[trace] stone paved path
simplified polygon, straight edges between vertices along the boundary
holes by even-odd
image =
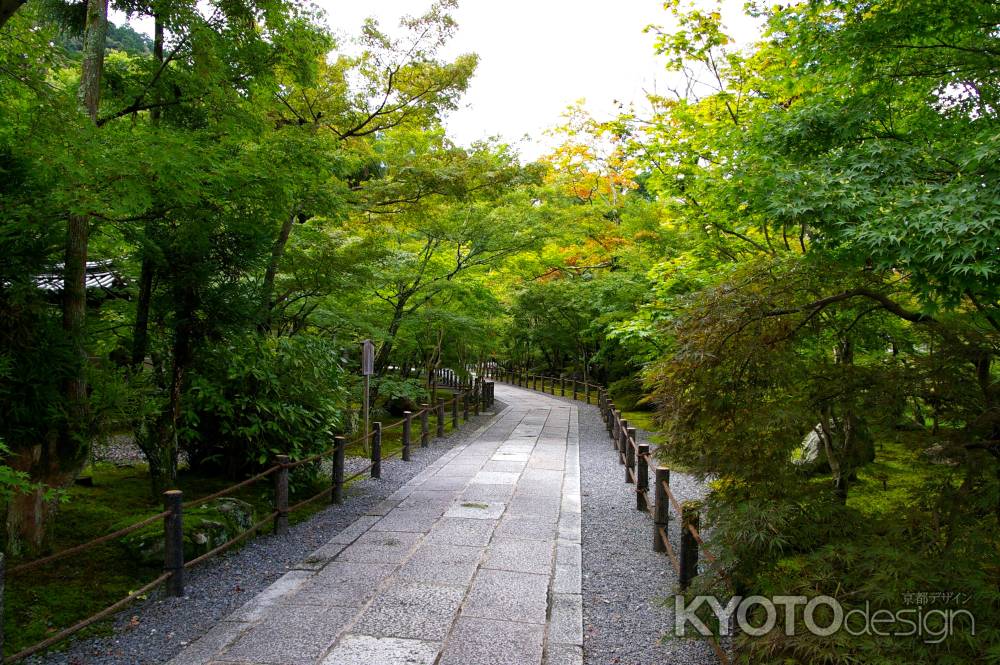
[[[496,383],[496,397],[509,406],[482,428],[469,444],[451,450],[415,478],[173,659],[170,665],[354,665],[410,664],[415,665],[575,665],[582,662],[582,627],[578,416],[576,406],[532,392]]]

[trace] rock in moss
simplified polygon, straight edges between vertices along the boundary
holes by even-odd
[[[255,521],[254,508],[248,503],[234,498],[221,498],[185,511],[183,515],[184,549],[184,559],[188,561],[220,545],[245,532]],[[121,544],[137,562],[148,565],[162,564],[164,551],[163,528],[161,524],[154,524],[126,536],[120,540]]]

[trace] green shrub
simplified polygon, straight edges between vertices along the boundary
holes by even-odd
[[[640,379],[634,376],[630,376],[613,382],[609,386],[609,391],[616,407],[623,411],[653,411],[653,405],[647,398]]]
[[[427,393],[421,380],[413,378],[405,379],[389,374],[378,379],[376,387],[379,397],[383,400],[387,413],[395,417],[401,417],[406,410],[413,412],[419,410],[419,405],[427,399]]]
[[[185,398],[181,445],[187,451],[192,468],[215,466],[234,476],[268,464],[278,454],[287,454],[293,459],[302,458],[330,448],[334,434],[342,425],[348,402],[339,348],[328,340],[303,334],[289,337],[247,335],[205,350]]]

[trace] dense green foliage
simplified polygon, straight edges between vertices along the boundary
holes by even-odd
[[[738,636],[733,647],[743,663],[1000,663],[1000,451],[1000,392],[995,358],[1000,344],[1000,77],[1000,9],[988,0],[821,0],[752,9],[767,28],[757,44],[735,49],[715,12],[665,3],[677,27],[657,32],[658,56],[682,85],[670,95],[650,96],[651,114],[626,109],[602,121],[573,106],[556,132],[561,146],[536,164],[523,165],[506,145],[455,146],[441,127],[476,70],[475,54],[444,60],[441,50],[456,29],[445,0],[390,32],[368,21],[351,49],[335,43],[319,14],[293,1],[130,3],[120,9],[156,20],[152,42],[124,27],[103,31],[98,2],[25,4],[0,24],[0,478],[6,511],[5,548],[20,556],[65,543],[54,494],[80,474],[92,442],[115,433],[135,442],[147,461],[151,495],[194,476],[220,482],[247,476],[281,452],[299,459],[323,450],[358,421],[357,342],[376,342],[375,412],[395,415],[428,397],[431,369],[450,366],[463,374],[491,355],[534,370],[605,382],[625,409],[652,411],[663,461],[710,481],[708,521],[721,565],[699,578],[698,589],[725,594],[831,595],[850,607],[901,608],[904,595],[928,590],[963,594],[978,623],[975,638],[961,632],[939,644],[906,637],[786,635],[782,626],[763,637]],[[83,258],[114,274],[113,286],[82,290]]]
[[[1000,520],[1000,393],[995,359],[1000,338],[996,249],[1000,244],[997,95],[998,11],[994,2],[870,1],[813,2],[756,9],[768,28],[761,42],[740,51],[730,44],[717,13],[667,3],[679,28],[658,34],[658,49],[686,84],[671,96],[652,97],[654,117],[629,112],[604,123],[571,111],[563,128],[567,142],[553,157],[552,199],[573,221],[573,232],[555,241],[532,282],[513,292],[509,352],[516,362],[541,369],[583,373],[582,362],[593,358],[623,408],[655,403],[662,460],[710,481],[711,546],[722,558],[690,593],[833,596],[849,609],[914,609],[919,591],[960,594],[976,621],[974,638],[967,623],[940,644],[917,636],[810,635],[798,610],[795,635],[785,634],[783,622],[764,637],[738,636],[734,644],[742,662],[957,663],[1000,661],[997,527]],[[923,601],[924,610],[950,607]]]
[[[235,479],[266,464],[279,452],[302,458],[330,448],[334,434],[353,430],[361,385],[353,379],[359,340],[371,337],[379,346],[375,392],[393,411],[427,398],[413,368],[470,367],[486,353],[500,308],[484,278],[505,260],[536,245],[545,227],[523,211],[541,170],[523,167],[503,144],[455,147],[439,127],[444,114],[455,107],[477,63],[473,54],[446,60],[437,55],[456,28],[446,0],[403,22],[395,35],[368,21],[351,47],[341,52],[314,10],[283,0],[254,3],[128,5],[129,14],[154,17],[152,42],[126,28],[102,27],[99,3],[47,3],[20,8],[0,32],[0,188],[0,249],[7,259],[0,268],[0,433],[10,452],[5,452],[6,520],[3,542],[10,553],[47,549],[46,530],[56,505],[43,494],[71,483],[87,462],[91,441],[122,436],[140,449],[148,464],[152,496],[175,483],[182,456],[193,469]],[[84,289],[84,261],[105,283]]]

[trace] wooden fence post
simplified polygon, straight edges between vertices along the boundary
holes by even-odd
[[[445,401],[443,397],[438,400],[436,411],[436,436],[439,438],[445,436]]]
[[[576,379],[574,378],[572,381],[572,397],[574,401],[577,400],[578,394],[578,384]]]
[[[344,476],[346,441],[346,437],[342,436],[334,436],[334,455],[332,469],[332,487],[331,502],[335,504],[339,504],[343,503],[343,492]]]
[[[654,474],[654,488],[655,500],[653,516],[653,552],[666,552],[667,548],[661,537],[660,530],[663,529],[663,537],[667,537],[670,508],[666,485],[669,485],[670,471],[668,467],[656,466]]]
[[[281,535],[287,533],[288,529],[288,501],[289,497],[288,486],[288,477],[289,475],[287,465],[290,458],[286,455],[276,455],[276,463],[281,466],[275,474],[275,509],[277,513],[274,522],[274,529],[275,533]]]
[[[183,494],[181,490],[169,490],[164,493],[164,509],[171,513],[164,518],[164,571],[171,573],[166,583],[168,595],[174,597],[183,597],[185,584],[184,575],[183,524],[182,510]],[[0,584],[0,591],[2,591],[2,584]]]
[[[421,447],[427,447],[429,443],[429,415],[430,405],[426,403],[422,404],[421,419]]]
[[[402,436],[402,461],[410,461],[411,456],[410,452],[411,440],[412,412],[408,411],[404,411],[404,418]]]
[[[477,383],[472,393],[471,398],[473,405],[473,412],[475,416],[478,416],[480,412],[480,403],[479,390],[481,390],[481,385]]]
[[[3,661],[4,631],[3,633],[4,604],[5,580],[5,554],[0,550],[0,665],[2,665]]]
[[[607,413],[606,424],[608,432],[609,432],[614,440],[615,436],[615,410],[614,401],[608,400],[606,409]]]
[[[564,376],[560,376],[560,395],[561,397],[565,397],[565,378]],[[553,392],[554,394],[554,389]]]
[[[692,526],[697,530],[699,526],[699,515],[700,503],[693,501],[685,501],[682,505],[682,518],[680,538],[680,569],[679,582],[682,589],[688,588],[689,584],[698,573],[698,543],[688,527]]]
[[[537,375],[533,375],[532,380],[532,390],[538,390],[538,377]],[[544,391],[544,377],[543,375],[542,379],[543,393]]]
[[[626,442],[627,434],[626,429],[627,425],[627,421],[622,418],[622,412],[619,410],[616,411],[617,423],[617,432],[619,456],[620,463],[624,464],[626,452]]]
[[[467,422],[469,418],[469,407],[470,409],[469,400],[469,393],[467,389],[465,392],[464,390],[462,395],[463,407],[463,421]]]
[[[623,439],[625,456],[624,457],[624,462],[626,469],[626,483],[632,483],[633,479],[629,472],[630,470],[634,474],[636,466],[636,447],[637,443],[636,434],[636,428],[628,426],[628,421],[622,421],[622,427],[624,431]]]
[[[452,406],[452,423],[453,429],[458,429],[459,425],[458,405],[459,401],[459,397],[456,393],[451,400]]]
[[[381,478],[381,472],[382,423],[377,421],[372,424],[373,428],[372,433],[371,458],[372,463],[371,474],[371,478]]]
[[[636,509],[642,511],[648,511],[648,457],[650,449],[649,444],[638,444],[638,450],[636,462]]]

